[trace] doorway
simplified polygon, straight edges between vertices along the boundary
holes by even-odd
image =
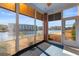
[[[62,35],[63,33],[63,37],[62,40],[63,44],[71,46],[77,47],[77,46],[76,42],[77,44],[76,36],[76,31],[77,33],[76,28],[76,19],[74,18],[70,18],[72,19],[64,19],[64,23],[63,28],[64,29]]]

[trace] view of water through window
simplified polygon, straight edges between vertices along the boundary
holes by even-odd
[[[15,46],[16,32],[16,13],[13,12],[2,8],[0,8],[0,55],[11,55],[15,53],[15,52],[16,47],[15,49],[16,44]],[[42,21],[38,19],[37,19],[27,16],[19,14],[19,50],[21,50],[34,44],[39,42],[43,40],[43,35],[44,37],[43,32],[43,21]]]
[[[11,30],[13,30],[11,26],[9,25],[12,23],[14,23],[15,25],[16,21],[16,14],[13,12],[0,8],[0,55],[11,55],[15,53],[15,37],[16,39],[14,31]]]
[[[60,42],[61,42],[61,37],[62,29],[62,25],[61,20],[57,20],[59,21],[49,21],[48,24],[48,39],[53,41]]]

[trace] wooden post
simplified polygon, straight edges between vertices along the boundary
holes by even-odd
[[[44,15],[44,40],[47,41],[48,39],[48,14],[46,12]]]

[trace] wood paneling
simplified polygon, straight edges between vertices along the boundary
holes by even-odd
[[[15,3],[0,3],[0,7],[13,11],[15,11]]]
[[[32,7],[25,4],[22,4],[21,2],[20,7],[20,13],[28,16],[34,17],[35,15],[35,9],[32,8]]]
[[[28,16],[35,17],[35,9],[32,8],[32,7],[25,4],[20,4],[20,13]],[[43,20],[43,14],[39,13],[41,12],[36,11],[36,18],[40,20]]]
[[[43,20],[43,14],[42,14],[37,11],[36,14],[36,18],[40,20]]]
[[[48,21],[59,20],[61,19],[61,12],[59,13],[49,15]]]

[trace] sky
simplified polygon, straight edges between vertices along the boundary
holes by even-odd
[[[63,11],[63,18],[74,16],[77,16],[77,7],[72,7],[74,8],[70,8],[68,9]],[[62,25],[61,20],[57,20],[59,21],[53,21],[49,22],[49,27],[54,26],[61,26]],[[72,26],[75,22],[76,21],[72,19],[71,21],[70,19],[66,21],[65,24],[66,26],[64,27],[72,27]]]
[[[49,28],[53,26],[62,26],[62,24],[61,20],[56,20],[58,21],[53,21],[49,22],[48,27],[49,25]],[[71,20],[66,20],[65,25],[65,27],[72,27],[75,22],[75,20],[73,19]]]
[[[15,23],[16,21],[16,14],[13,12],[0,8],[0,24],[8,25],[6,24],[10,23]],[[35,19],[27,16],[21,15],[19,15],[19,24],[23,24],[34,25],[34,23]],[[36,25],[39,26],[43,26],[43,22],[39,20],[36,20]]]
[[[16,21],[16,17],[15,19],[16,15],[14,12],[13,12],[0,8],[0,24],[8,25],[6,24],[11,23],[15,23]],[[19,23],[21,24],[25,24],[34,25],[34,21],[35,19],[27,16],[21,15],[19,15]],[[77,7],[74,7],[63,11],[63,17],[66,18],[64,17],[76,16],[77,14]],[[54,21],[48,22],[49,27],[54,26],[61,26],[61,20],[59,21]],[[36,25],[39,26],[43,26],[43,22],[39,20],[36,20]],[[72,20],[70,21],[65,22],[67,23],[66,26],[72,26],[72,25],[75,21]]]
[[[63,11],[63,18],[65,18],[71,16],[77,16],[77,11],[78,11],[77,7],[72,7],[74,8],[70,8],[68,9]]]

